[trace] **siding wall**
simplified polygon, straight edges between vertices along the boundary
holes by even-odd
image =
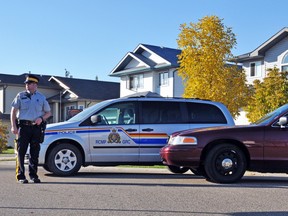
[[[247,83],[252,84],[255,79],[260,79],[258,80],[263,81],[263,78],[267,76],[267,70],[270,68],[274,68],[274,66],[275,66],[281,70],[282,63],[281,65],[281,63],[284,56],[288,51],[288,37],[286,37],[266,52],[264,58],[254,61],[249,61],[243,62],[243,69],[245,70],[247,78]],[[262,62],[261,73],[262,71],[261,76],[257,77],[250,77],[250,63],[253,62],[257,62],[255,61],[260,61]]]
[[[284,56],[288,51],[288,37],[287,37],[281,41],[274,46],[265,53],[265,57],[264,59],[265,65],[265,69],[272,68],[275,66],[281,69],[282,61],[282,60]]]
[[[163,86],[159,86],[159,73],[163,72],[167,72],[167,70],[160,71],[154,72],[156,71],[148,72],[144,73],[144,88],[133,90],[127,89],[127,83],[129,80],[129,76],[123,76],[121,77],[120,86],[120,97],[126,96],[132,94],[136,92],[141,92],[150,91],[155,92],[164,97],[180,97],[183,95],[184,91],[184,87],[182,82],[182,78],[178,76],[174,69],[170,69],[169,71],[168,69],[168,85]]]
[[[173,72],[174,76],[174,94],[173,92],[174,97],[182,97],[184,93],[184,84],[182,80],[182,77],[178,76],[178,72],[176,71]]]

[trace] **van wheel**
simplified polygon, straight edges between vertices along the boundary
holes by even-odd
[[[47,165],[45,164],[44,163],[43,167],[46,171],[51,172],[51,171]]]
[[[182,167],[184,166],[177,167],[179,166],[173,166],[169,165],[168,168],[172,173],[178,174],[182,174],[188,171],[190,169],[187,167]]]
[[[221,144],[211,149],[206,158],[204,166],[208,179],[213,182],[224,183],[231,183],[239,181],[243,176],[246,170],[247,163],[246,158],[242,150],[237,147],[237,146],[229,144]]]
[[[51,151],[48,156],[47,161],[48,169],[54,174],[58,176],[69,176],[74,174],[78,172],[81,167],[82,163],[82,157],[81,153],[78,148],[70,144],[64,143],[66,144],[60,144],[55,146]]]

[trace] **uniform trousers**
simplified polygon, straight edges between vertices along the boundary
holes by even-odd
[[[30,179],[37,178],[38,178],[37,172],[38,170],[38,161],[40,149],[40,147],[41,127],[37,125],[21,125],[20,123],[17,144],[17,151],[16,172],[16,178],[17,180],[22,179],[26,179],[25,174],[25,168],[24,164],[25,156],[29,145],[30,148],[29,157],[29,175]]]

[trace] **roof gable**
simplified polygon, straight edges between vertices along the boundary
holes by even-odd
[[[285,27],[261,45],[253,51],[251,53],[252,56],[260,55],[264,55],[265,52],[276,44],[283,39],[288,36],[288,28],[286,27]]]
[[[1,84],[16,85],[24,85],[24,82],[26,78],[26,75],[30,74],[28,73],[24,73],[20,75],[12,75],[4,74],[0,74],[0,86]],[[39,86],[43,87],[44,88],[55,88],[55,86],[53,85],[48,81],[51,76],[35,74],[32,75],[36,75],[39,79]]]
[[[101,100],[111,99],[120,97],[120,84],[115,82],[92,80],[78,79],[63,77],[53,76],[48,80],[52,82],[54,82],[53,81],[58,83],[64,90],[64,94],[67,93],[75,98],[80,99]]]
[[[264,57],[266,51],[273,47],[275,45],[288,36],[288,27],[285,27],[278,32],[262,44],[254,50],[252,52],[237,56],[236,59],[240,63],[247,60],[260,58],[263,57]]]
[[[133,52],[128,52],[110,73],[110,76],[122,76],[123,74],[127,75],[128,74],[142,72],[160,68],[167,67],[178,67],[178,56],[181,52],[180,50],[162,47],[151,45],[143,44],[139,44]]]
[[[79,79],[63,77],[57,76],[43,75],[33,74],[39,77],[39,88],[54,89],[58,91],[62,90],[64,95],[69,95],[71,99],[84,100],[104,100],[116,98],[120,98],[120,83],[104,81],[92,80]],[[25,76],[28,74],[14,75],[0,74],[0,86],[6,85],[17,86],[24,86]],[[59,93],[55,98],[59,99]]]

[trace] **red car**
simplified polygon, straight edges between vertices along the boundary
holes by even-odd
[[[161,149],[160,154],[164,164],[170,167],[181,168],[183,172],[189,169],[193,172],[204,176],[210,181],[220,183],[231,183],[239,181],[247,170],[251,171],[277,173],[288,173],[288,127],[287,123],[288,109],[288,103],[270,113],[251,125],[241,126],[234,126],[194,129],[177,132],[173,133],[169,139],[168,144]]]

